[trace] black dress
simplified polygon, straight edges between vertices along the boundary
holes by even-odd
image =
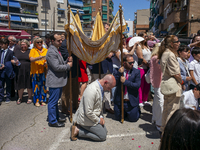
[[[19,50],[15,50],[14,52],[14,56],[20,61],[21,65],[19,66],[15,66],[15,70],[16,74],[15,79],[15,90],[25,89],[28,88],[28,89],[32,88],[30,72],[30,68],[31,64],[29,57],[30,50],[29,49],[23,53],[20,49]]]

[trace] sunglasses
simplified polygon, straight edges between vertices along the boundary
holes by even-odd
[[[179,43],[181,41],[177,40],[179,41],[175,41],[172,43]]]
[[[42,45],[43,42],[41,40],[40,42],[36,42],[37,44],[41,43]]]
[[[135,64],[134,63],[136,61],[131,62],[126,62],[130,64],[129,65]]]

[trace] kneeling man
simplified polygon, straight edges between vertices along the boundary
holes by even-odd
[[[100,79],[102,80],[97,80],[88,85],[84,92],[78,109],[75,114],[74,119],[74,124],[76,124],[71,127],[71,140],[77,140],[77,136],[83,138],[88,138],[97,141],[104,141],[106,140],[107,130],[104,124],[105,124],[102,113],[102,103],[103,99],[104,91],[110,91],[116,84],[115,77],[112,75],[107,74],[104,78]]]
[[[128,116],[128,120],[132,122],[136,122],[139,118],[141,111],[140,112],[139,101],[139,95],[138,90],[140,86],[141,82],[140,71],[137,69],[133,68],[134,60],[132,56],[133,55],[125,55],[123,59],[124,63],[122,67],[118,70],[114,70],[114,74],[116,81],[116,88],[114,102],[114,108],[115,116],[116,120],[121,120],[121,83],[123,83],[124,95],[124,118]],[[122,75],[122,72],[124,76],[120,76]]]

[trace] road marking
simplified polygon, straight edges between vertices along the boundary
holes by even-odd
[[[61,131],[61,132],[57,137],[55,142],[50,146],[49,150],[56,150],[60,144],[60,141],[61,143],[63,139],[65,135],[66,135],[70,132],[70,128],[67,128]]]
[[[151,131],[147,132],[143,131],[145,132],[133,133],[128,134],[130,133],[126,134],[121,134],[111,135],[107,135],[107,138],[112,139],[110,138],[115,138],[126,137],[133,136],[142,135],[151,134],[160,133],[157,131]],[[69,142],[72,140],[68,139],[63,139],[59,142]]]
[[[149,134],[160,133],[157,131],[151,131],[149,132],[141,132],[137,133],[123,134],[111,135],[107,135],[107,138],[111,138],[124,137],[133,136],[140,135],[144,135]]]

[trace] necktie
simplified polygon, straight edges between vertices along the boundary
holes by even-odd
[[[126,72],[126,76],[125,77],[127,81],[128,79],[128,69]],[[125,90],[124,95],[128,94],[127,93],[127,86],[125,86]]]
[[[4,64],[4,55],[5,51],[3,50],[2,49],[1,56],[1,64]]]

